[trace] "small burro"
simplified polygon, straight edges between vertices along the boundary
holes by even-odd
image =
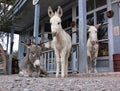
[[[48,14],[50,18],[51,30],[53,36],[53,40],[52,42],[53,44],[56,57],[56,77],[60,76],[59,75],[60,67],[61,64],[61,77],[63,77],[63,78],[68,76],[68,58],[69,58],[72,45],[71,40],[71,36],[67,33],[66,32],[62,27],[61,22],[62,22],[61,18],[63,14],[63,13],[62,9],[59,5],[57,11],[54,13],[50,5],[48,8]]]
[[[41,63],[41,59],[42,51],[43,44],[34,44],[36,43],[29,44],[22,42],[21,43],[27,47],[29,49],[26,55],[23,59],[23,61],[22,59],[19,66],[20,68],[19,76],[21,76],[24,77],[22,76],[29,77],[33,77],[46,76],[46,72],[43,68]]]

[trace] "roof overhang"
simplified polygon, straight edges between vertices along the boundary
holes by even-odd
[[[30,28],[31,27],[33,27],[34,21],[34,10],[35,6],[33,5],[31,0],[27,0],[26,4],[24,4],[24,6],[19,9],[19,10],[15,15],[14,19],[15,33],[20,33]],[[72,4],[78,1],[76,0],[40,0],[40,21],[46,17],[48,17],[47,12],[48,6],[51,6],[53,9],[54,10],[59,6],[61,6],[62,7],[64,12],[67,10],[67,8],[72,7],[71,6]],[[69,6],[70,7],[65,8],[67,7],[65,6]]]

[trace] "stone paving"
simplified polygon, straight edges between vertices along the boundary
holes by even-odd
[[[69,74],[69,77],[65,78],[55,78],[55,75],[48,75],[48,77],[30,78],[32,77],[18,77],[18,75],[0,75],[0,91],[120,91],[120,73],[118,72],[114,73],[110,72],[111,73],[101,73],[93,74],[95,73],[87,74],[82,74],[84,73],[78,74]]]

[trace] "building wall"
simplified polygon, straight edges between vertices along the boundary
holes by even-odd
[[[120,18],[119,11],[120,8],[118,3],[114,3],[113,5],[112,3],[112,10],[114,11],[114,15],[112,19],[113,21],[113,37],[114,43],[113,41],[114,45],[114,54],[120,54],[120,28],[119,30],[120,20],[119,22]]]
[[[119,16],[120,11],[119,13],[119,7],[118,3],[113,3],[112,5],[111,0],[106,0],[106,4],[100,7],[99,8],[99,4],[98,7],[96,9],[92,9],[94,7],[91,7],[91,10],[89,12],[88,11],[86,16],[91,14],[95,15],[91,18],[95,18],[94,19],[92,24],[96,24],[101,23],[108,22],[107,29],[108,27],[108,33],[107,40],[108,38],[107,42],[108,50],[107,49],[108,54],[106,56],[98,57],[98,61],[97,68],[100,72],[109,71],[113,71],[113,54],[120,53],[120,33],[119,26],[120,24],[119,19],[120,21]],[[73,28],[72,29],[73,32],[77,30],[78,30],[78,19],[79,21],[78,12],[78,8],[77,10],[78,2],[77,4],[73,4],[73,6],[67,10],[71,9],[70,10],[72,11],[70,15],[68,12],[69,15],[67,16],[66,12],[64,12],[63,18],[63,22],[67,20],[68,18],[68,16],[73,20],[71,21],[75,21],[76,22],[76,26]],[[72,57],[71,60],[72,61],[70,67],[71,65],[72,70],[74,71],[78,70],[78,66],[80,66],[75,64],[78,64],[78,60],[79,62],[77,55],[78,57],[77,51],[78,53],[77,49],[76,52],[75,50],[71,56]],[[106,20],[103,22],[99,22],[97,21],[97,17],[98,17],[96,12],[98,12],[103,9],[106,10],[102,13],[104,13],[104,16]],[[19,55],[18,59],[21,60],[23,57],[23,52],[27,51],[26,50],[23,45],[20,44],[19,47]],[[108,18],[107,20],[106,15],[106,11],[112,9],[114,12],[114,16],[112,18]],[[74,34],[76,33],[72,34],[72,43],[78,43],[78,34]],[[45,27],[45,23],[47,22],[48,24],[48,20],[47,20],[43,22],[41,24],[41,31],[43,34]],[[25,39],[29,37],[25,35],[20,35],[20,41]],[[42,41],[47,40],[47,39],[43,37],[48,36],[45,33],[45,36],[42,35]],[[66,28],[69,27],[68,25]],[[103,3],[104,2],[100,3],[103,4]],[[47,19],[47,17],[45,18]]]

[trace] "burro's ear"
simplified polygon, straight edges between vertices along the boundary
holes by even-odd
[[[90,25],[86,25],[86,26],[87,31],[90,27]]]
[[[103,24],[98,24],[94,26],[97,28],[97,29]]]
[[[59,17],[62,17],[63,13],[63,11],[61,7],[59,6],[58,5],[57,13]]]
[[[22,40],[21,43],[28,48],[30,48],[31,44],[23,42]]]
[[[50,18],[54,16],[54,13],[50,5],[48,8],[48,14]]]

